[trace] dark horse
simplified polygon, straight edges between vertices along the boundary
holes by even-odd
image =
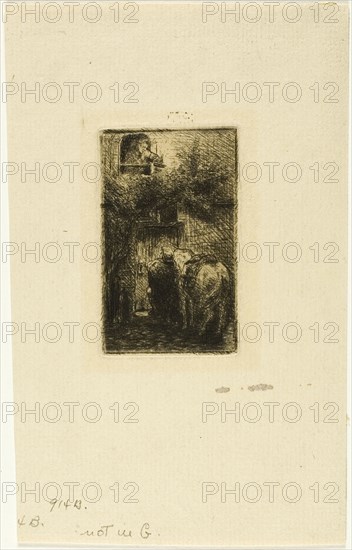
[[[211,255],[198,255],[189,250],[175,249],[177,250],[163,249],[162,256],[149,264],[148,268],[149,294],[153,315],[164,322],[182,326],[185,331],[197,337],[213,340],[221,340],[224,334],[229,321],[230,294],[230,274],[228,268]]]

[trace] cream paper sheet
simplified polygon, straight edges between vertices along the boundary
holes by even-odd
[[[8,110],[9,164],[2,169],[10,195],[10,243],[5,246],[5,260],[11,258],[12,320],[3,325],[3,338],[13,345],[14,403],[5,406],[5,418],[15,415],[17,485],[7,485],[7,499],[17,498],[19,542],[26,543],[101,545],[195,545],[211,547],[343,544],[345,537],[346,473],[346,310],[347,267],[348,3],[170,2],[5,2],[2,7],[6,37],[6,82],[2,94]],[[104,353],[102,345],[102,265],[99,253],[102,236],[102,185],[99,135],[105,130],[183,130],[235,127],[238,141],[238,170],[236,224],[236,302],[238,343],[236,353]]]

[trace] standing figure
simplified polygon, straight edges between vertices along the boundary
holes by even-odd
[[[152,309],[151,314],[163,322],[177,324],[181,322],[180,300],[178,270],[174,260],[172,248],[167,247],[163,247],[161,251],[161,256],[148,265],[149,297]]]

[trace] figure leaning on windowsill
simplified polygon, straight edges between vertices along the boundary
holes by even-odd
[[[142,134],[129,144],[129,146],[123,156],[121,167],[123,173],[151,175],[155,168],[164,168],[163,158],[151,150],[151,140],[146,134]]]

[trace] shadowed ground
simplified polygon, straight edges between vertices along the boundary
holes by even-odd
[[[195,353],[230,353],[234,351],[234,328],[233,323],[230,323],[224,336],[222,342],[213,342],[209,341],[202,342],[186,334],[179,328],[172,324],[161,324],[160,321],[148,316],[148,312],[138,313],[129,324],[124,326],[119,325],[110,327],[105,331],[106,353],[143,353],[147,352],[152,353],[168,353],[172,352]]]

